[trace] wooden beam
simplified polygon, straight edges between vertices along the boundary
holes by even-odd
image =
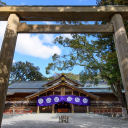
[[[113,33],[113,27],[111,23],[107,23],[106,25],[28,25],[25,23],[20,23],[18,27],[18,33]]]
[[[20,20],[23,21],[110,21],[111,17],[116,13],[121,14],[124,20],[128,20],[128,6],[115,6],[109,5],[111,6],[1,6],[0,9],[0,20],[2,21],[7,20],[9,15],[12,13],[14,14],[14,13],[20,16]]]

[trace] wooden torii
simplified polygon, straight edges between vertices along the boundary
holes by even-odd
[[[113,33],[119,65],[123,82],[127,104],[128,107],[128,42],[126,32],[124,26],[123,20],[128,22],[128,6],[1,6],[0,9],[0,21],[8,21],[3,41],[1,49],[0,60],[0,126],[1,124],[4,109],[7,90],[8,88],[10,72],[12,64],[14,52],[15,50],[16,41],[18,33]],[[107,25],[28,25],[25,23],[20,23],[20,21],[110,21],[112,22],[105,24]]]

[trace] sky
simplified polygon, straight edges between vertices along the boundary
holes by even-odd
[[[71,38],[71,35],[69,34],[19,34],[17,40],[15,52],[13,61],[14,63],[20,61],[24,62],[26,61],[30,62],[34,64],[34,66],[39,66],[40,70],[40,71],[43,75],[47,77],[52,76],[55,72],[59,73],[64,72],[64,73],[68,73],[71,71],[61,71],[61,72],[57,70],[53,71],[48,75],[45,72],[45,67],[49,66],[48,65],[48,63],[52,62],[52,55],[54,55],[56,53],[60,55],[62,55],[69,52],[69,49],[65,48],[60,45],[57,45],[53,44],[53,42],[56,37],[61,35],[62,36]],[[96,5],[96,0],[2,0],[2,2],[4,2],[8,5],[83,5]],[[0,21],[0,46],[1,46],[5,30],[7,22],[5,21]],[[75,66],[73,70],[71,72],[75,74],[79,74],[83,67],[77,66]],[[27,22],[27,24],[56,24],[52,22],[44,21],[46,22]],[[92,40],[92,37],[88,38],[87,37],[88,41]]]

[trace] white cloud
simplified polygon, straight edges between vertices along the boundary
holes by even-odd
[[[25,5],[24,1],[23,3],[22,1],[21,5]]]
[[[17,61],[13,60],[13,64],[14,63]]]
[[[43,24],[49,25],[56,24],[56,22],[54,21],[42,21]]]
[[[53,24],[55,22],[46,21],[45,23],[48,25]]]
[[[68,37],[69,39],[73,39],[72,38],[71,34],[61,34],[61,36],[65,37],[63,38]]]
[[[0,23],[0,48],[3,40],[3,39],[5,31],[5,30],[7,23],[8,22],[2,21]]]
[[[52,41],[54,40],[54,35],[52,34],[47,34],[41,35],[41,37],[40,39],[40,35],[36,35],[24,34],[19,34],[18,37],[16,47],[16,52],[20,53],[21,54],[28,55],[41,58],[46,59],[50,57],[55,53],[56,53],[60,55],[61,53],[61,49],[59,47],[55,46],[52,45]],[[7,22],[2,22],[4,21],[0,22],[0,46],[1,46],[3,38],[4,35]]]
[[[39,57],[45,59],[49,58],[51,56],[55,53],[59,54],[59,55],[61,54],[61,50],[60,48],[56,46],[44,45],[43,42],[45,41],[42,41],[38,38],[40,37],[36,35],[32,35],[32,36],[29,34],[20,34],[19,33],[16,47],[16,51],[22,54],[27,55],[33,56],[35,57]]]
[[[52,43],[54,40],[54,35],[52,34],[43,34],[42,37],[43,40],[42,41],[43,43],[52,44]]]

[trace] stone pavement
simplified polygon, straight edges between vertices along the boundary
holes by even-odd
[[[55,114],[49,113],[38,113],[40,114],[36,114],[18,115],[13,117],[7,118],[3,118],[2,124],[2,128],[128,128],[128,121],[126,118],[125,120],[120,118],[114,118],[106,116],[95,114],[77,113],[71,114],[73,113],[53,113]],[[65,115],[69,116],[69,123],[59,123],[59,116],[61,115]]]

